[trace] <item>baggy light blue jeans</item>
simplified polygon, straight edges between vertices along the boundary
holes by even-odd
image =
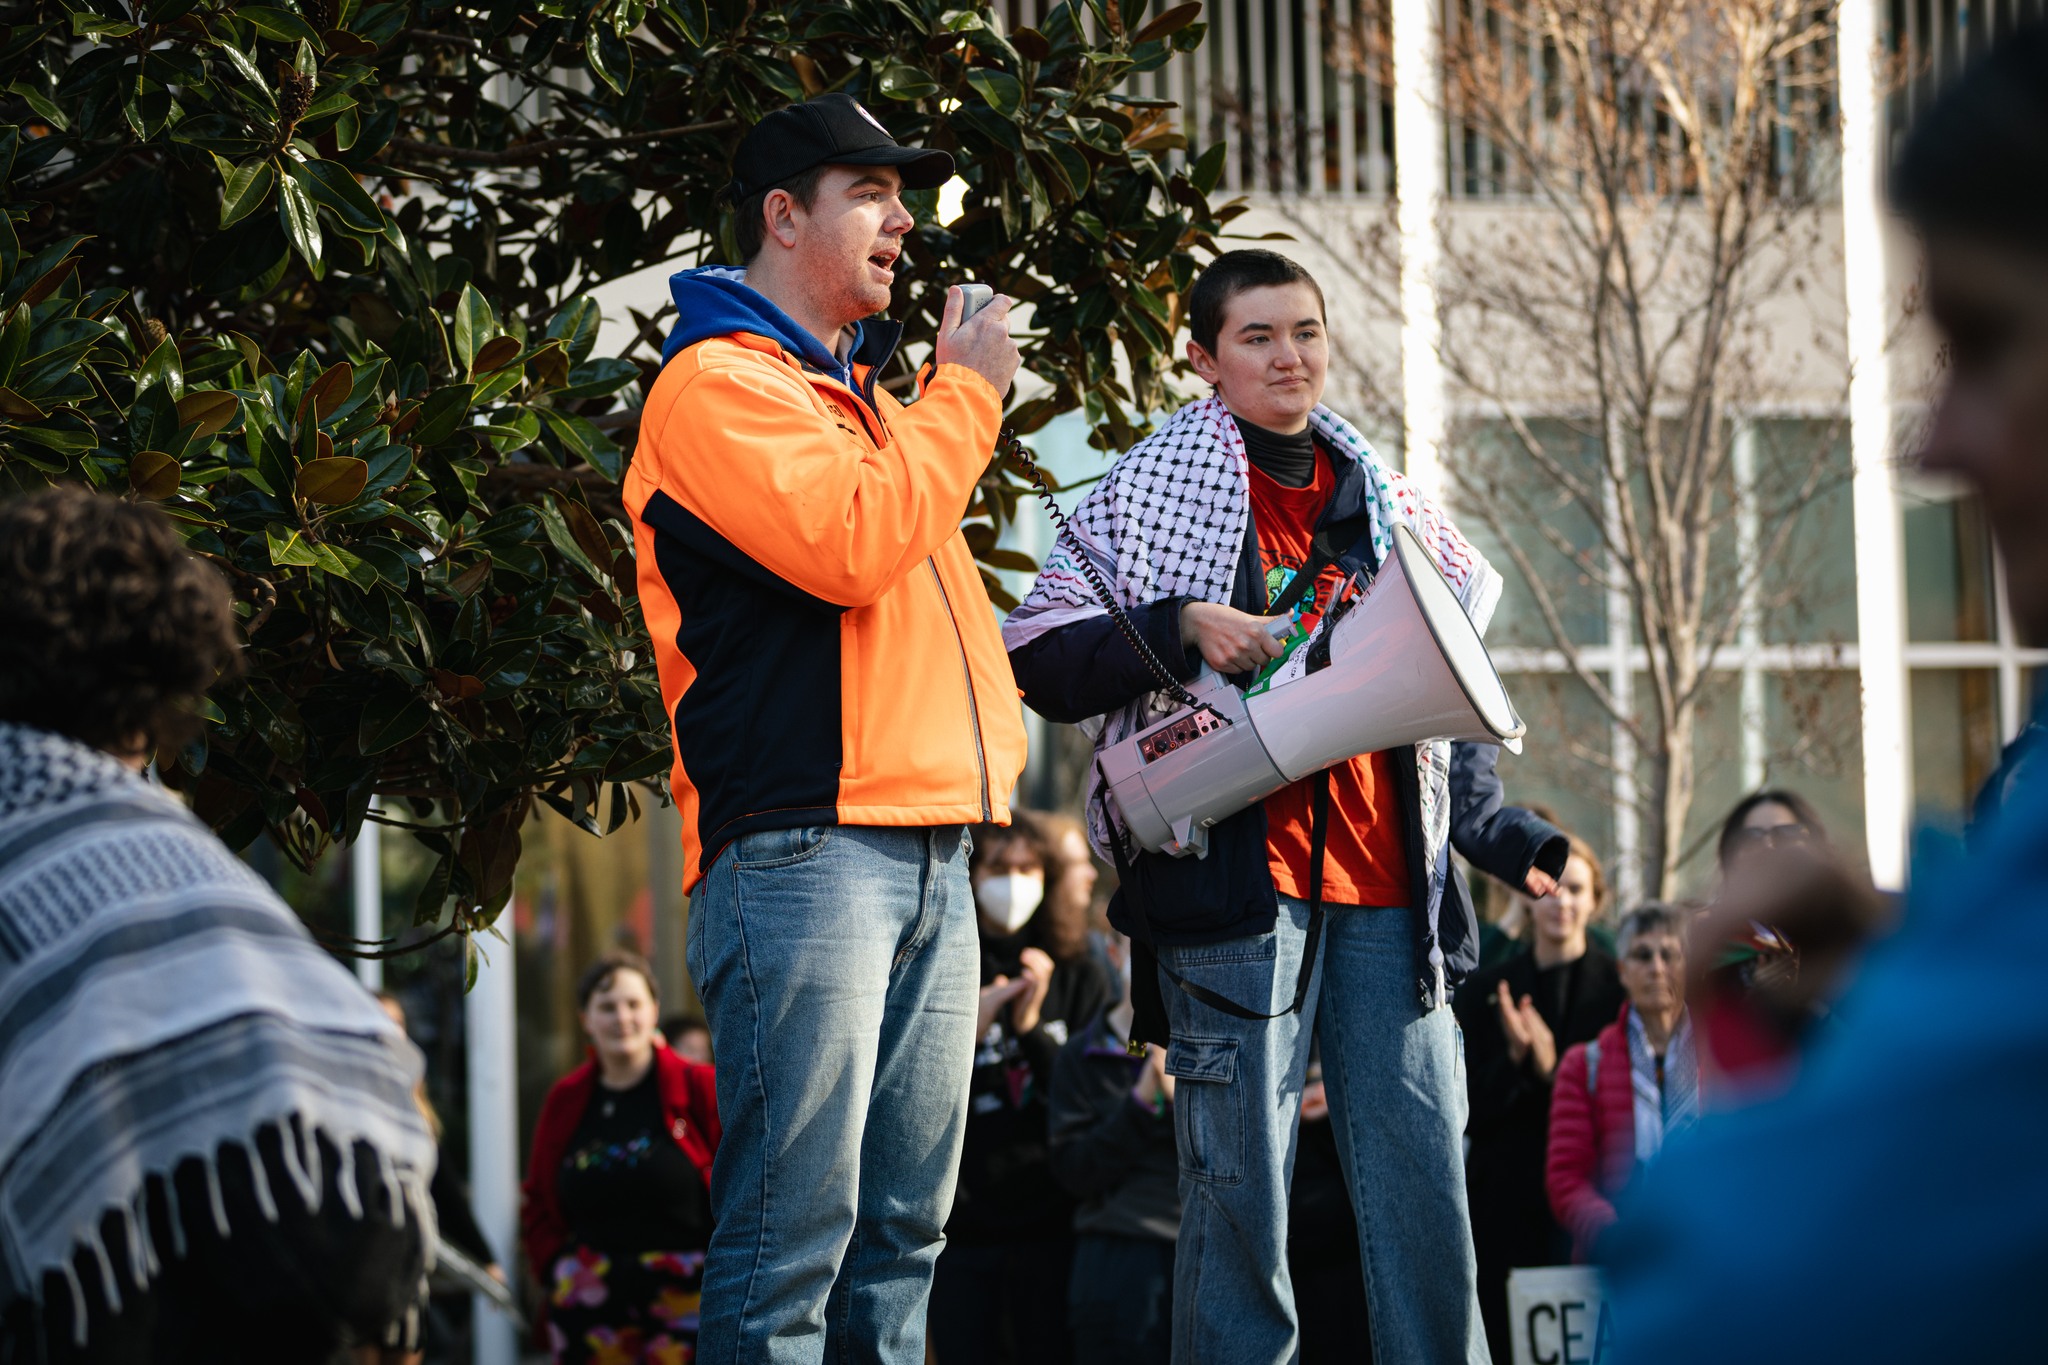
[[[685,957],[712,1031],[723,1134],[710,1185],[716,1224],[705,1263],[697,1360],[708,1365],[808,1365],[820,1361],[923,1365],[930,1280],[954,1195],[972,1066],[979,958],[963,826],[929,828],[812,827],[745,834],[721,852],[692,898]]]
[[[1288,1201],[1312,1030],[1318,1038],[1331,1115],[1359,1232],[1374,1359],[1386,1365],[1484,1365],[1489,1358],[1479,1313],[1461,1147],[1467,1112],[1462,1043],[1450,1008],[1423,1009],[1418,998],[1412,927],[1407,909],[1328,905],[1318,962],[1302,1013],[1255,1023],[1193,1000],[1161,975],[1173,1035],[1166,1068],[1177,1078],[1174,1104],[1183,1209],[1174,1293],[1174,1365],[1289,1365],[1298,1353],[1297,1321],[1286,1255]],[[1275,932],[1216,944],[1160,948],[1160,963],[1248,1008],[1273,1012],[1291,1003],[1306,942],[1307,905],[1282,895]]]

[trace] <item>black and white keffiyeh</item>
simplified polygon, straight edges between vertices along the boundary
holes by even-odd
[[[259,1129],[279,1131],[288,1176],[306,1208],[318,1210],[323,1190],[319,1136],[328,1138],[346,1166],[336,1185],[351,1217],[365,1216],[351,1164],[358,1141],[376,1152],[393,1217],[420,1219],[431,1258],[435,1145],[412,1094],[424,1062],[364,988],[321,949],[272,889],[177,801],[101,752],[46,731],[0,722],[0,1302],[41,1299],[46,1274],[69,1283],[78,1333],[85,1332],[85,1298],[73,1262],[83,1248],[96,1263],[105,1301],[119,1312],[123,1285],[147,1288],[174,1247],[153,1246],[144,1183],[193,1159],[204,1162],[213,1209],[187,1211],[229,1235],[216,1162],[225,1143],[253,1152]],[[127,1263],[116,1267],[99,1227],[109,1213],[121,1220]],[[249,1162],[264,1216],[278,1218],[262,1160]]]
[[[1081,547],[1127,608],[1178,595],[1227,603],[1250,512],[1249,463],[1238,426],[1220,399],[1214,396],[1183,405],[1160,429],[1125,453],[1068,518]],[[1368,520],[1375,558],[1384,563],[1394,523],[1407,524],[1432,556],[1475,625],[1483,633],[1500,595],[1502,580],[1437,505],[1381,460],[1363,436],[1335,411],[1320,405],[1309,416],[1311,428],[1329,449],[1356,462],[1369,480]],[[1064,537],[1057,539],[1029,595],[1004,623],[1005,646],[1013,650],[1048,631],[1104,613]],[[1448,743],[1416,745],[1426,851],[1431,869],[1429,914],[1434,915],[1448,871]],[[1171,697],[1155,692],[1104,718],[1095,741],[1097,753],[1176,709]],[[1113,836],[1097,768],[1086,805],[1091,843],[1107,859]]]

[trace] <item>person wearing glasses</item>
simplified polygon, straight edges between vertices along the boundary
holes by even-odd
[[[1568,1048],[1559,1064],[1552,1094],[1546,1181],[1551,1210],[1573,1239],[1573,1260],[1589,1261],[1597,1238],[1617,1219],[1613,1200],[1672,1135],[1699,1117],[1699,1067],[1685,1001],[1685,917],[1676,907],[1649,901],[1626,916],[1617,935],[1618,969],[1629,1002],[1595,1040]]]
[[[1718,843],[1718,862],[1723,878],[1730,878],[1756,854],[1768,849],[1791,847],[1826,847],[1826,830],[1815,808],[1806,799],[1787,789],[1769,788],[1752,793],[1736,803],[1724,821]]]

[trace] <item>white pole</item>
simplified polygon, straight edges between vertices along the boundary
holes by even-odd
[[[1393,0],[1391,11],[1395,131],[1395,188],[1401,257],[1401,340],[1405,473],[1422,493],[1439,494],[1439,463],[1445,431],[1445,390],[1441,357],[1441,330],[1435,285],[1441,256],[1440,226],[1445,195],[1444,138],[1439,23],[1433,0]]]
[[[519,1186],[516,1026],[512,916],[509,905],[497,923],[507,942],[483,935],[477,942],[484,946],[475,986],[465,998],[465,1014],[471,1191],[473,1208],[481,1230],[494,1255],[516,1283]],[[474,1296],[475,1365],[517,1365],[519,1345],[514,1324],[480,1296]]]
[[[353,938],[369,942],[383,939],[381,861],[381,828],[371,820],[365,819],[350,850]],[[356,976],[368,990],[377,991],[383,987],[383,964],[380,959],[359,957],[355,961]]]
[[[1635,649],[1633,643],[1635,612],[1618,564],[1612,560],[1620,551],[1610,551],[1609,582],[1605,595],[1609,657],[1608,686],[1617,708],[1609,729],[1613,767],[1611,793],[1614,820],[1615,894],[1623,912],[1634,908],[1643,895],[1645,866],[1641,845],[1640,796],[1637,780],[1639,754],[1630,722],[1634,716]],[[1622,546],[1620,503],[1622,492],[1610,462],[1604,481],[1603,515],[1609,545]],[[1611,462],[1625,447],[1625,431],[1617,411],[1612,410],[1606,426],[1607,452],[1602,456]]]
[[[1881,175],[1884,140],[1884,102],[1878,73],[1880,0],[1850,0],[1841,9],[1838,50],[1841,99],[1842,208],[1847,360],[1850,366],[1850,418],[1866,836],[1872,875],[1881,887],[1896,888],[1904,884],[1911,784],[1903,645],[1903,587],[1900,515],[1892,466],[1893,430],[1886,337],[1890,306],[1885,257]]]
[[[1736,420],[1733,435],[1732,464],[1736,498],[1737,562],[1744,577],[1739,608],[1738,640],[1742,655],[1740,682],[1740,748],[1741,783],[1744,793],[1761,789],[1767,775],[1767,722],[1765,676],[1757,657],[1761,647],[1760,582],[1754,571],[1758,554],[1760,528],[1756,500],[1756,421],[1746,416]]]

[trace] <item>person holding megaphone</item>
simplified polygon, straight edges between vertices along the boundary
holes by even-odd
[[[1441,727],[1300,777],[1232,814],[1165,815],[1177,844],[1142,834],[1106,787],[1107,755],[1147,764],[1231,733],[1240,746],[1250,714],[1236,698],[1206,707],[1184,687],[1206,666],[1252,694],[1300,682],[1348,646],[1335,627],[1381,580],[1428,578],[1474,649],[1500,592],[1500,578],[1436,505],[1385,464],[1352,426],[1321,403],[1329,356],[1323,296],[1307,270],[1268,250],[1221,254],[1189,292],[1189,360],[1214,394],[1185,406],[1119,460],[1079,507],[1003,636],[1026,703],[1056,722],[1101,718],[1088,812],[1091,841],[1120,871],[1110,919],[1134,940],[1135,1038],[1169,1043],[1184,1212],[1174,1294],[1174,1360],[1284,1365],[1296,1354],[1297,1322],[1285,1253],[1288,1193],[1311,1036],[1318,1036],[1331,1110],[1362,1247],[1375,1359],[1486,1362],[1460,1148],[1467,1103],[1449,991],[1477,963],[1477,925],[1449,848],[1512,885],[1546,894],[1569,853],[1564,835],[1530,813],[1502,806],[1493,744],[1445,743]]]

